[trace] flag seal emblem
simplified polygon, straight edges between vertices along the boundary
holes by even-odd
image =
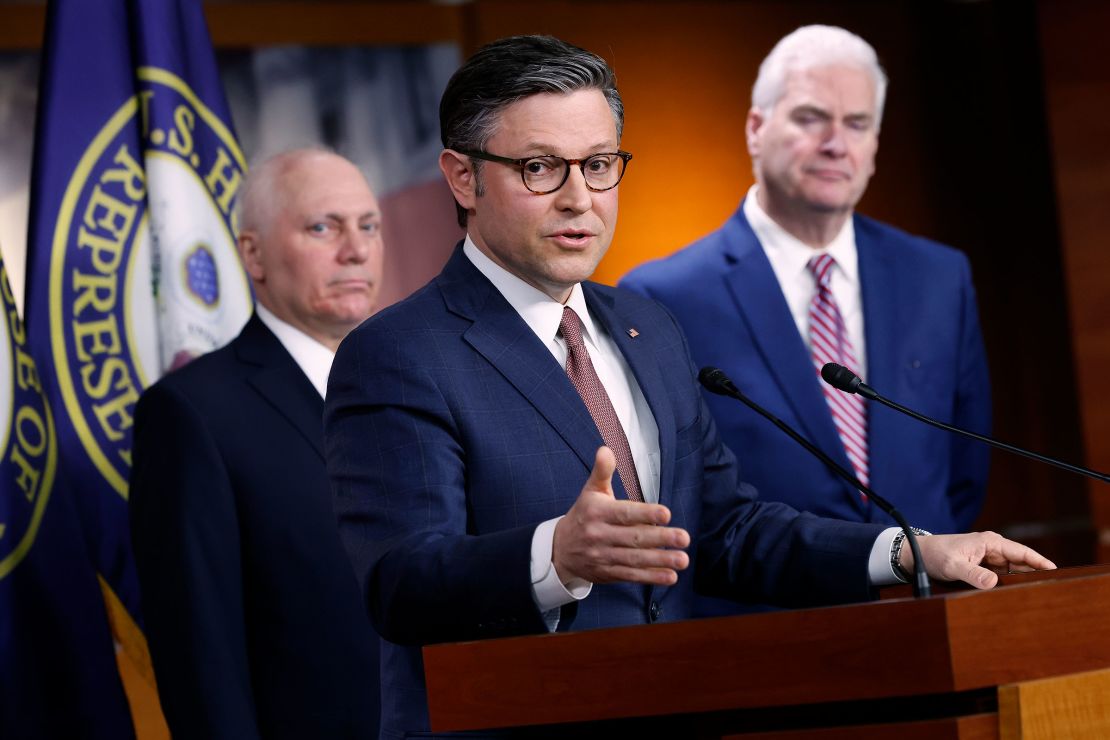
[[[125,499],[131,463],[131,430],[134,406],[142,390],[173,365],[226,344],[250,314],[252,297],[235,248],[236,223],[235,202],[247,165],[231,131],[178,76],[160,68],[140,67],[136,72],[136,93],[121,104],[93,137],[68,179],[51,244],[49,282],[51,352],[65,409],[87,455],[107,482]]]
[[[208,245],[203,243],[198,243],[185,259],[184,280],[190,294],[204,306],[212,308],[218,304],[219,296],[219,287],[218,272],[212,252]]]
[[[0,260],[0,304],[4,325],[0,333],[0,580],[9,574],[25,556],[33,544],[53,485],[58,453],[54,422],[45,399],[36,366],[27,349],[25,328],[19,318],[6,271]]]

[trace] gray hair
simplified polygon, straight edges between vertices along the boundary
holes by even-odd
[[[522,99],[540,93],[568,94],[580,90],[597,89],[604,94],[615,121],[618,141],[623,129],[624,111],[614,74],[606,62],[595,54],[550,36],[533,35],[504,38],[486,45],[467,60],[448,82],[440,103],[441,138],[444,147],[458,151],[483,151],[488,141],[496,132],[501,110]],[[456,202],[460,226],[466,227],[467,211]],[[474,160],[475,176],[479,176],[479,162]]]
[[[752,106],[768,114],[784,95],[787,75],[791,72],[833,65],[845,65],[863,68],[872,76],[875,85],[876,129],[880,128],[884,107],[888,80],[873,47],[859,36],[839,27],[823,25],[808,25],[797,29],[781,39],[762,62],[752,90]]]

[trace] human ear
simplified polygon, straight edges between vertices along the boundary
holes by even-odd
[[[245,270],[254,282],[260,282],[265,278],[265,272],[261,255],[261,249],[258,232],[250,230],[245,230],[240,232],[237,242],[238,250]]]
[[[470,158],[451,149],[444,149],[441,153],[439,159],[439,166],[456,201],[461,207],[469,211],[475,209],[477,194],[477,176]]]

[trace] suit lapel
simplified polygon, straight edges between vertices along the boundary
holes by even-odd
[[[323,438],[322,425],[323,401],[304,373],[274,335],[255,314],[251,318],[236,341],[236,356],[247,368],[246,383],[286,419],[291,426],[296,429],[323,459]]]
[[[638,326],[635,318],[624,313],[609,294],[601,293],[594,284],[584,282],[583,287],[589,308],[596,322],[603,326],[615,343],[631,369],[652,413],[658,429],[660,452],[659,503],[671,507],[674,502],[673,489],[676,434],[675,417],[663,372],[656,358],[656,348],[650,327]],[[642,590],[645,606],[654,601],[662,601],[671,592],[670,588],[644,585]],[[633,328],[646,329],[633,338],[628,330]],[[677,382],[689,382],[681,377]]]
[[[501,373],[537,410],[560,435],[588,469],[592,468],[597,448],[603,444],[599,431],[563,369],[524,321],[486,278],[466,258],[459,246],[437,280],[449,310],[474,322],[462,337]],[[626,331],[634,325],[615,308],[612,300],[588,282],[583,287],[589,311],[611,336],[629,364],[654,415],[659,431],[661,451],[660,502],[666,505],[672,486],[676,430],[661,370],[650,352],[650,343],[631,338]],[[660,598],[671,590],[646,586],[641,589],[647,603],[658,593]],[[617,497],[628,498],[619,477],[614,475],[613,484]]]
[[[866,382],[879,390],[897,387],[898,359],[903,354],[900,350],[898,326],[906,326],[898,315],[900,302],[896,298],[899,290],[897,269],[892,256],[882,248],[866,225],[856,218],[855,223],[866,340],[867,374]],[[869,439],[870,477],[876,491],[883,494],[882,486],[892,483],[884,471],[883,462],[897,458],[896,451],[886,449],[886,444],[894,444],[898,437],[886,427],[895,417],[888,413],[874,414],[874,402],[867,402]]]
[[[472,321],[472,326],[463,333],[463,339],[490,363],[543,416],[581,460],[587,471],[592,468],[597,448],[603,444],[599,431],[565,372],[541,341],[498,291],[464,255],[458,247],[437,281],[449,310]],[[619,480],[615,477],[614,486],[620,488]]]
[[[611,297],[601,293],[592,283],[583,283],[584,293],[593,318],[604,327],[624,357],[632,371],[654,417],[659,432],[660,462],[659,501],[666,505],[670,499],[674,472],[672,463],[675,455],[676,433],[674,414],[666,388],[664,377],[652,350],[653,342],[650,336],[632,337],[627,330],[635,327],[636,321],[622,313],[615,305]]]

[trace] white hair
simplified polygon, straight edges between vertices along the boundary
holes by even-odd
[[[789,73],[827,66],[841,65],[861,67],[872,76],[875,86],[876,128],[881,124],[886,94],[887,78],[873,47],[861,37],[842,28],[824,25],[808,25],[797,29],[781,39],[762,62],[752,90],[752,106],[768,115],[785,93],[786,79]]]
[[[283,179],[289,170],[305,161],[322,157],[328,158],[333,157],[344,159],[332,149],[323,145],[311,145],[282,151],[262,158],[251,164],[237,198],[237,222],[240,229],[255,231],[264,229],[272,220],[275,213],[284,207],[285,187]]]

